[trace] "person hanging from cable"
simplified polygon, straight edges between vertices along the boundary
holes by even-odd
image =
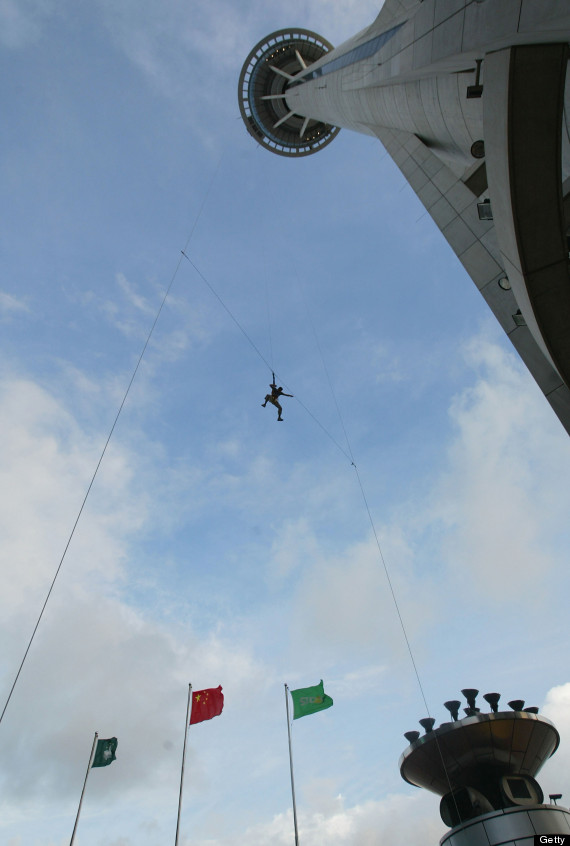
[[[293,397],[291,394],[284,393],[282,387],[277,387],[275,380],[275,374],[272,372],[273,380],[270,385],[271,393],[266,395],[262,407],[266,407],[266,404],[269,402],[277,408],[278,412],[278,422],[283,422],[282,413],[282,407],[279,401],[280,396]]]

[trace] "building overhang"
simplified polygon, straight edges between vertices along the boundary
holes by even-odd
[[[565,86],[568,58],[568,43],[514,46],[485,56],[485,89],[483,98],[486,162],[490,195],[498,242],[504,261],[504,267],[525,321],[535,340],[566,384],[570,387],[570,282],[567,237],[562,188],[562,128]]]
[[[551,722],[544,717],[525,712],[499,712],[469,717],[459,721],[446,723],[415,740],[404,752],[400,760],[400,772],[403,779],[413,785],[424,788],[441,796],[459,787],[478,784],[481,772],[505,775],[512,773],[534,777],[548,758],[555,752],[559,744],[559,734]]]

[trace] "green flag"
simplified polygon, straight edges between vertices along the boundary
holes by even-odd
[[[304,716],[329,708],[333,705],[333,699],[324,692],[323,680],[319,684],[315,686],[291,691],[294,708],[294,720]]]
[[[97,745],[92,765],[92,768],[107,766],[113,762],[116,758],[115,754],[118,743],[117,738],[114,737],[109,739],[100,739],[97,741]]]

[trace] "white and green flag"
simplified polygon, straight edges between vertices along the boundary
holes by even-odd
[[[118,743],[117,738],[115,737],[108,739],[98,739],[95,754],[93,759],[92,768],[107,766],[116,760],[116,751]]]

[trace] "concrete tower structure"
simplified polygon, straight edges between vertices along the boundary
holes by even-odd
[[[486,694],[485,698],[492,712],[483,714],[475,704],[477,689],[462,690],[468,702],[465,718],[459,719],[460,700],[445,702],[453,721],[443,723],[435,730],[433,717],[419,720],[426,732],[421,737],[418,731],[405,733],[410,744],[400,758],[400,772],[405,781],[416,786],[425,788],[441,796],[440,809],[442,820],[451,828],[440,841],[440,846],[534,846],[536,836],[565,835],[565,841],[544,840],[540,842],[561,844],[570,841],[570,811],[555,804],[562,794],[550,795],[550,803],[545,804],[542,790],[535,777],[544,763],[558,749],[559,733],[550,721],[538,715],[538,708],[524,708],[524,700],[509,701],[510,711],[499,711],[499,693]]]
[[[567,83],[570,30],[570,0],[386,0],[375,22],[335,49],[322,37],[303,29],[280,30],[255,45],[243,67],[239,83],[240,110],[248,131],[263,146],[280,155],[295,157],[311,154],[331,142],[340,126],[378,137],[420,199],[480,291],[563,424],[570,434],[570,287],[569,264],[570,201],[570,87]]]

